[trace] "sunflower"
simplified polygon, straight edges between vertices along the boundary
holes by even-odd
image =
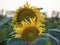
[[[13,19],[12,17],[13,22],[20,24],[18,23],[25,19],[27,19],[29,22],[29,17],[32,18],[36,17],[38,21],[43,21],[44,20],[42,14],[41,14],[39,9],[38,11],[38,8],[34,6],[35,7],[31,7],[28,3],[28,2],[22,7],[21,7],[15,11],[14,15]]]
[[[30,22],[25,19],[25,22],[24,20],[20,23],[23,24],[19,26],[15,25],[14,27],[15,33],[16,31],[15,37],[18,38],[22,38],[28,42],[32,42],[37,36],[42,34],[45,30],[45,28],[41,27],[45,25],[41,23],[37,21],[36,22],[36,17],[32,18],[29,18]]]

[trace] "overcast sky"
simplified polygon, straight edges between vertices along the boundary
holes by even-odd
[[[4,0],[0,0],[0,11],[1,9],[8,10],[15,10],[21,6],[23,6],[26,2],[27,1],[28,1],[28,3],[32,6],[36,6],[40,8],[41,7],[44,9],[41,11],[47,11],[49,13],[53,10],[55,10],[60,11],[60,0]]]

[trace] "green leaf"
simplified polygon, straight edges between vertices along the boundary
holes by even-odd
[[[43,34],[39,36],[29,45],[60,45],[60,44],[59,40],[52,36],[53,35],[47,34]]]
[[[0,26],[2,26],[6,24],[11,21],[11,17],[8,17],[4,19],[0,22]]]
[[[5,41],[1,41],[0,44],[1,45],[6,45],[7,40],[3,40]]]
[[[45,45],[52,45],[52,42],[49,40],[47,40]]]
[[[24,40],[20,38],[13,38],[8,40],[6,45],[27,45],[27,42]]]
[[[13,30],[14,29],[10,26],[8,25],[4,25],[0,27],[0,41],[13,37],[10,35],[9,35]]]
[[[48,29],[48,33],[55,37],[56,38],[60,41],[60,30],[58,29]]]
[[[15,33],[17,32],[13,31],[8,35],[12,35],[17,34]]]

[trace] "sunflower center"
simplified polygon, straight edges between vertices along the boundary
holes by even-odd
[[[22,38],[26,40],[27,42],[31,42],[35,39],[39,32],[40,31],[36,28],[34,27],[30,27],[28,28],[27,28],[23,31],[22,36]]]
[[[30,39],[34,36],[33,35],[32,33],[28,33],[27,36],[28,39]]]
[[[29,20],[28,16],[29,17],[35,17],[36,15],[33,11],[32,9],[22,9],[18,14],[17,18],[17,22],[20,22],[25,19]]]

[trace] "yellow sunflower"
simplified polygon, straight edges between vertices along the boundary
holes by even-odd
[[[30,22],[25,19],[26,20],[21,22],[22,25],[21,26],[19,25],[20,26],[15,25],[14,27],[15,33],[16,31],[15,37],[18,38],[22,38],[26,40],[28,42],[32,42],[36,37],[37,36],[42,34],[45,30],[45,28],[41,27],[45,25],[41,23],[36,21],[36,18],[30,18],[30,20],[29,18]]]
[[[18,23],[25,19],[29,20],[29,17],[33,18],[36,17],[37,19],[35,20],[42,21],[44,20],[42,15],[38,9],[37,7],[31,7],[28,3],[28,2],[22,7],[21,7],[15,11],[15,12],[14,16],[12,20],[14,21],[12,22]]]

